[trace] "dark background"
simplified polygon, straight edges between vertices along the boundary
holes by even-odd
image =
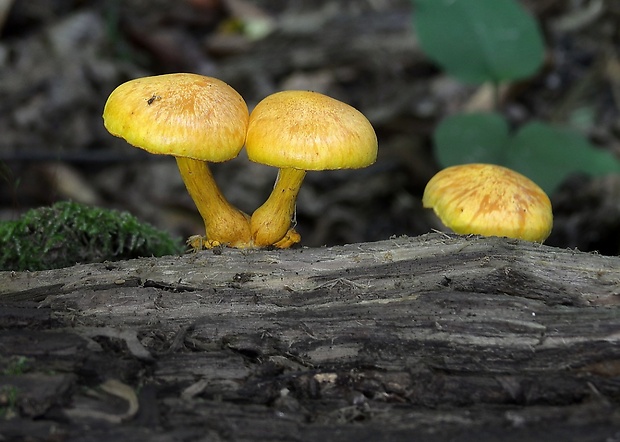
[[[136,77],[173,72],[192,72],[218,77],[242,93],[250,108],[267,95],[283,89],[308,89],[325,93],[355,106],[369,118],[378,134],[380,150],[378,163],[364,170],[308,173],[298,200],[297,223],[303,245],[318,246],[384,239],[392,235],[417,235],[440,227],[428,211],[421,210],[420,198],[426,182],[438,169],[431,152],[431,134],[437,122],[446,115],[467,109],[490,110],[492,103],[484,89],[463,85],[434,66],[419,49],[411,24],[412,5],[407,0],[210,0],[146,1],[15,0],[0,8],[0,163],[0,220],[12,220],[28,209],[67,199],[127,211],[182,238],[203,231],[202,223],[182,183],[173,158],[148,155],[107,134],[100,115],[107,96],[118,84]],[[515,127],[534,118],[578,128],[599,147],[620,153],[620,124],[618,108],[620,97],[620,5],[612,1],[531,0],[522,2],[542,25],[548,50],[544,69],[529,81],[512,86],[505,95],[500,109]],[[620,183],[617,176],[594,179],[574,175],[552,198],[557,223],[547,244],[620,254]],[[270,194],[276,170],[248,162],[243,153],[237,160],[214,166],[215,177],[230,201],[250,213]]]

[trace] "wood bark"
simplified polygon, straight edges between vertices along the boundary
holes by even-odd
[[[432,235],[326,248],[251,251],[218,249],[182,256],[101,263],[41,272],[0,272],[0,348],[3,373],[0,377],[0,406],[9,417],[0,422],[0,434],[6,439],[27,437],[33,440],[83,440],[87,428],[89,440],[302,440],[472,440],[620,440],[620,259],[507,239]]]

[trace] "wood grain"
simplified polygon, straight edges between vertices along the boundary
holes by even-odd
[[[95,419],[107,438],[113,430],[130,437],[206,437],[235,440],[319,440],[337,432],[340,440],[409,440],[413,436],[431,440],[470,435],[480,440],[556,437],[565,440],[595,440],[618,436],[620,392],[620,259],[504,239],[434,234],[328,248],[262,251],[220,249],[182,256],[94,264],[43,272],[0,273],[1,343],[4,365],[19,355],[29,358],[29,376],[63,368],[63,395],[52,401],[48,395],[26,409],[38,411],[37,422],[48,422],[65,431],[68,437]],[[97,388],[110,378],[142,390],[138,415],[121,427],[96,416],[125,415],[127,404]],[[79,390],[68,396],[67,382],[99,392],[96,400]],[[54,419],[53,409],[65,410],[63,424]],[[92,412],[71,412],[76,404]],[[34,416],[21,412],[19,419],[26,420]]]

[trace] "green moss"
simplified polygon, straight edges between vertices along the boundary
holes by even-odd
[[[4,385],[0,387],[0,419],[8,419],[13,417],[17,415],[18,409],[17,411],[18,406],[17,405],[19,393],[17,387]]]
[[[167,233],[157,230],[153,226],[140,222],[129,213],[92,207],[72,202],[59,202],[52,206],[30,210],[17,221],[0,222],[0,270],[39,270],[66,267],[78,263],[101,262],[107,260],[119,260],[147,256],[159,256],[183,253],[182,241],[173,239]]]
[[[0,359],[0,366],[5,366],[0,372],[3,375],[19,375],[23,374],[28,370],[29,360],[24,356],[11,356],[6,362]]]

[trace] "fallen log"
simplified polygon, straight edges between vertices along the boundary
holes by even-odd
[[[217,249],[187,255],[92,264],[41,272],[0,272],[0,343],[2,368],[0,405],[11,418],[0,422],[0,436],[44,439],[54,431],[73,441],[88,427],[91,441],[117,437],[138,440],[210,439],[217,440],[317,440],[336,437],[340,440],[443,440],[447,439],[506,440],[603,440],[620,436],[620,259],[505,239],[432,234],[423,236],[326,248],[256,251]]]

